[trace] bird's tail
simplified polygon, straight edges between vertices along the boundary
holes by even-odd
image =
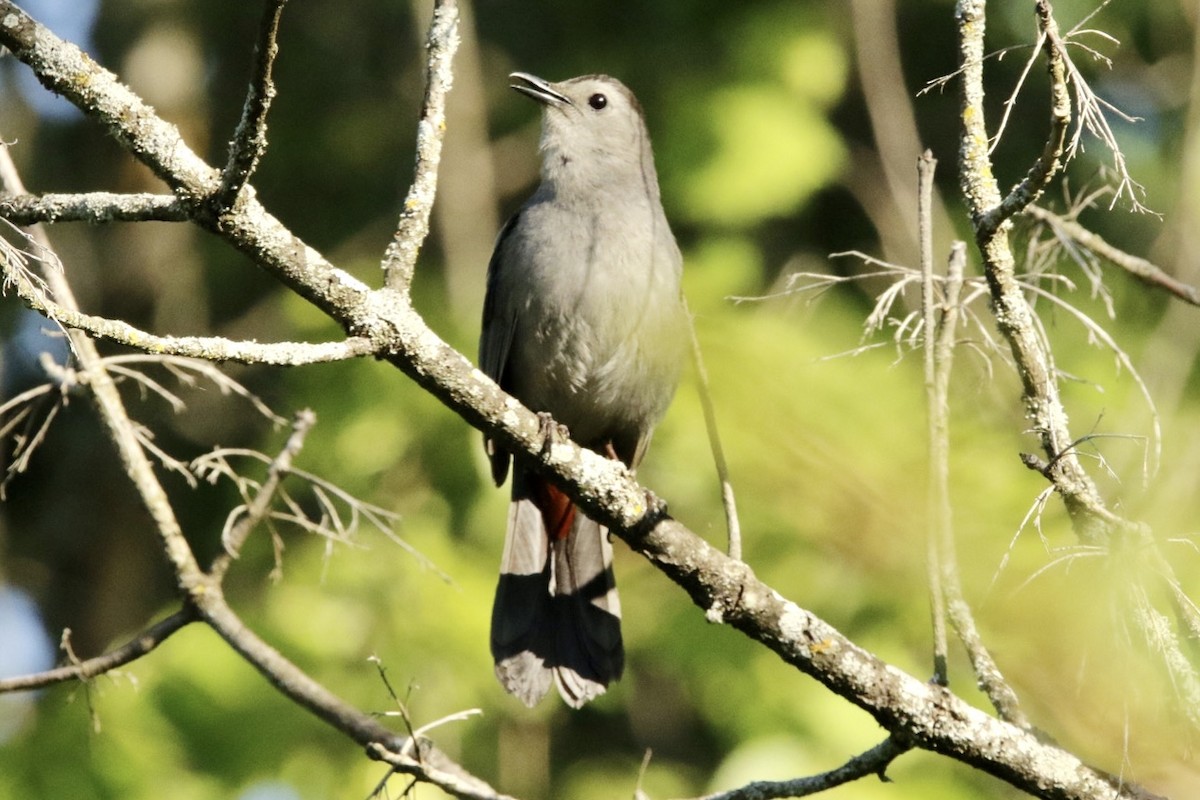
[[[516,468],[500,577],[493,606],[491,644],[497,676],[505,689],[531,707],[547,693],[552,679],[565,702],[576,708],[605,692],[608,683],[621,677],[624,657],[620,625],[620,607],[612,567],[612,549],[607,530],[578,511],[557,488],[522,470]]]

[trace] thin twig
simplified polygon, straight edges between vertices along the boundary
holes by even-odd
[[[500,793],[481,780],[468,773],[444,754],[432,747],[432,743],[425,739],[416,739],[405,743],[403,748],[393,750],[373,743],[367,746],[367,755],[390,765],[394,772],[402,773],[437,787],[450,796],[462,800],[517,800],[511,796]],[[408,754],[415,748],[420,756]]]
[[[695,322],[684,300],[685,312],[689,321],[688,327],[691,340],[693,361],[697,376],[697,388],[701,404],[711,450],[720,485],[722,502],[725,514],[728,536],[728,547],[727,551],[731,558],[741,560],[742,554],[741,532],[734,491],[723,449],[710,390],[708,376],[695,326]]]
[[[451,62],[459,44],[458,25],[459,16],[455,0],[437,0],[426,46],[428,52],[426,88],[417,132],[416,155],[413,179],[405,199],[396,231],[384,254],[383,265],[386,287],[406,294],[409,289],[420,248],[428,235],[430,214],[434,201],[445,126],[445,101],[452,82]]]
[[[955,242],[947,267],[946,292],[941,321],[935,334],[930,326],[926,328],[926,346],[933,356],[927,355],[927,389],[930,418],[929,431],[931,472],[930,509],[935,568],[939,571],[936,583],[942,594],[942,608],[969,657],[978,685],[985,693],[1001,718],[1027,730],[1033,727],[1021,708],[1015,691],[1005,679],[982,639],[963,590],[954,538],[949,488],[949,410],[948,389],[953,357],[959,305],[966,259],[964,242]],[[928,309],[926,325],[934,325],[932,309]]]
[[[268,467],[267,477],[255,496],[244,508],[244,513],[222,538],[224,551],[215,557],[208,571],[210,576],[218,583],[222,581],[233,560],[237,558],[246,539],[250,533],[267,515],[275,497],[275,493],[282,479],[290,472],[292,462],[302,449],[305,437],[316,421],[316,414],[307,408],[297,413],[293,420],[291,433],[282,449]]]
[[[224,209],[233,204],[255,170],[267,147],[266,118],[276,92],[272,78],[273,63],[278,52],[277,37],[281,15],[287,0],[267,0],[259,29],[259,35],[255,48],[255,64],[240,120],[231,143],[228,161],[222,173],[221,187],[212,200],[218,209]]]
[[[0,693],[31,690],[73,680],[86,680],[121,667],[152,651],[178,630],[197,619],[193,610],[185,607],[140,632],[125,644],[102,655],[83,660],[73,659],[69,665],[28,675],[0,679]]]
[[[1041,46],[1046,57],[1051,86],[1050,129],[1042,153],[1028,171],[1025,177],[998,203],[974,220],[979,237],[991,235],[1003,222],[1026,207],[1038,197],[1061,167],[1067,130],[1072,117],[1070,96],[1067,86],[1064,47],[1048,0],[1039,0],[1036,4]]]
[[[954,567],[942,563],[943,556],[941,543],[947,535],[951,523],[948,484],[948,408],[944,388],[938,381],[939,368],[935,344],[937,325],[935,310],[931,208],[933,184],[937,161],[927,149],[917,160],[918,184],[918,239],[922,279],[921,284],[921,305],[924,377],[926,394],[929,470],[927,502],[929,515],[929,530],[927,536],[927,578],[929,585],[933,641],[933,682],[943,686],[949,685],[946,621],[942,580],[943,569]]]
[[[235,341],[223,337],[201,336],[160,336],[137,328],[123,321],[82,313],[78,309],[56,301],[29,278],[11,251],[6,248],[0,256],[0,266],[6,283],[14,287],[17,294],[27,306],[66,328],[82,331],[93,337],[107,340],[154,354],[180,356],[211,361],[232,361],[240,363],[295,366],[344,360],[375,354],[377,347],[366,337],[349,337],[341,341],[317,343]]]
[[[899,756],[910,750],[913,745],[902,743],[894,737],[890,737],[874,747],[852,758],[840,767],[812,776],[782,781],[756,781],[733,790],[706,795],[694,800],[775,800],[813,795],[875,774],[883,781],[889,781],[885,773],[888,766]]]
[[[79,364],[79,373],[84,374],[94,400],[110,436],[116,447],[125,471],[137,490],[143,504],[152,517],[163,548],[174,570],[177,584],[188,595],[202,574],[167,496],[142,445],[137,426],[130,418],[111,375],[105,368],[94,341],[80,331],[68,330],[67,335]],[[43,275],[51,295],[60,306],[69,311],[78,311],[78,306],[63,269],[47,269]],[[25,190],[7,147],[0,147],[0,187],[12,194],[24,194]],[[35,226],[30,230],[43,252],[53,254],[53,249],[41,226]]]
[[[127,221],[157,221],[182,222],[188,219],[186,206],[173,195],[141,193],[131,194],[120,194],[105,192],[71,194],[54,193],[10,195],[0,196],[0,217],[16,225],[30,225],[38,223],[83,222],[94,224]]]
[[[1036,204],[1031,204],[1022,212],[1050,226],[1057,239],[1065,245],[1082,247],[1115,265],[1146,284],[1166,291],[1189,304],[1200,306],[1200,289],[1184,282],[1166,273],[1162,268],[1146,259],[1131,254],[1119,249],[1073,219],[1056,214]]]

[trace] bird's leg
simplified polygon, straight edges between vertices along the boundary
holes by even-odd
[[[536,413],[539,420],[539,433],[542,439],[542,456],[549,456],[553,444],[569,440],[570,436],[568,428],[564,425],[555,421],[550,413],[542,411]]]

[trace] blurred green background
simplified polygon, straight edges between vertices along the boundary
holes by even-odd
[[[932,668],[924,571],[925,423],[920,357],[892,343],[893,325],[864,341],[862,326],[886,280],[857,280],[822,293],[781,294],[796,271],[855,276],[874,268],[830,253],[855,250],[915,267],[915,157],[928,146],[940,160],[936,237],[939,264],[953,238],[969,236],[956,191],[956,86],[916,96],[925,84],[956,69],[950,0],[618,3],[466,3],[434,228],[418,266],[417,305],[439,334],[473,357],[487,261],[497,229],[536,181],[537,109],[506,87],[513,69],[557,79],[588,72],[613,73],[635,90],[647,113],[667,210],[686,258],[686,293],[696,315],[743,520],[746,559],[766,581],[890,662],[919,676]],[[570,712],[554,699],[529,712],[493,680],[486,636],[508,495],[487,481],[479,434],[388,366],[364,361],[289,370],[227,368],[283,415],[311,406],[320,418],[297,464],[400,516],[396,530],[429,564],[367,526],[346,546],[278,526],[285,548],[277,581],[271,537],[259,530],[228,578],[231,601],[257,631],[344,699],[382,713],[396,710],[369,657],[378,656],[418,725],[473,706],[484,715],[437,728],[436,742],[502,791],[527,799],[631,796],[646,750],[653,750],[641,787],[657,799],[828,770],[883,738],[875,722],[730,630],[708,625],[680,590],[618,544],[628,657],[625,679],[585,711]],[[964,582],[985,636],[1039,728],[1096,765],[1180,798],[1200,792],[1193,727],[1123,606],[1138,560],[1081,550],[1053,496],[1037,521],[1021,525],[1046,485],[1016,457],[1033,449],[1006,358],[987,349],[986,305],[976,300],[980,324],[964,328],[953,384],[953,500]],[[207,629],[194,625],[119,674],[0,701],[0,798],[59,797],[281,800],[366,797],[385,773],[349,742],[282,698]],[[269,151],[253,182],[266,207],[337,264],[373,285],[410,175],[428,3],[291,1],[283,16]],[[44,668],[64,627],[82,658],[111,647],[177,606],[156,539],[84,397],[74,396],[0,509],[0,672]],[[1161,461],[1153,458],[1152,415],[1133,376],[1067,312],[1041,304],[1076,435],[1105,434],[1083,448],[1112,506],[1151,525],[1191,596],[1200,594],[1196,530],[1200,477],[1200,321],[1195,310],[1105,268],[1111,307],[1068,258],[1051,254],[1059,294],[1107,327],[1150,389],[1163,430]],[[1196,4],[1114,2],[1084,24],[1119,39],[1082,34],[1112,65],[1072,52],[1094,89],[1140,121],[1110,119],[1153,216],[1103,198],[1080,218],[1117,245],[1199,283]],[[276,340],[336,338],[337,329],[213,237],[181,224],[53,227],[50,231],[84,309],[162,332]],[[39,0],[25,6],[131,85],[215,164],[221,164],[241,107],[260,7],[251,1]],[[31,83],[11,57],[0,63],[0,130],[31,191],[162,191],[162,186],[97,127]],[[686,381],[639,475],[692,530],[722,542],[722,514],[694,382]],[[186,461],[221,445],[277,450],[285,440],[243,401],[206,386],[182,389],[184,414],[132,389],[125,396],[164,450]],[[1017,797],[1016,791],[940,756],[906,754],[888,772],[896,782],[861,781],[829,793],[836,798]],[[987,65],[994,125],[1024,66],[1034,34],[1032,2],[993,3],[988,48],[1019,47]],[[1047,125],[1044,72],[1036,64],[995,154],[1001,185],[1012,185],[1040,150]],[[11,297],[0,308],[6,397],[40,381],[36,353],[61,348]],[[163,474],[197,552],[210,558],[237,494],[227,482],[191,489],[178,475]],[[1103,183],[1112,156],[1085,132],[1083,153],[1044,200],[1055,209]],[[1100,5],[1096,0],[1056,2],[1061,28],[1070,29]],[[952,688],[980,703],[966,660],[954,651]],[[1019,225],[1018,249],[1034,256],[1046,239]],[[909,290],[892,311],[901,319],[918,304]]]

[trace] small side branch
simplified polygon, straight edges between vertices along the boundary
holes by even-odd
[[[948,404],[946,394],[952,349],[941,354],[945,360],[939,365],[936,343],[937,319],[935,310],[931,208],[933,184],[937,161],[927,149],[918,159],[918,226],[921,273],[921,304],[923,339],[923,363],[926,394],[929,471],[927,499],[929,526],[927,541],[927,579],[929,584],[933,635],[933,682],[943,686],[948,685],[948,650],[942,572],[953,565],[944,565],[944,542],[949,541],[951,521],[948,482]],[[961,275],[956,294],[961,290]]]
[[[418,125],[414,177],[404,201],[397,229],[384,255],[383,266],[386,287],[406,294],[411,283],[419,250],[429,232],[429,218],[435,198],[438,171],[445,128],[445,101],[452,82],[451,62],[459,43],[458,26],[458,11],[455,0],[437,0],[427,41],[428,59],[427,81],[420,120]]]
[[[316,414],[307,408],[296,414],[292,424],[292,432],[281,451],[269,465],[266,479],[255,496],[244,508],[244,514],[223,538],[224,551],[215,558],[209,570],[209,575],[220,584],[253,529],[266,518],[281,481],[291,470],[293,461],[302,448],[306,436],[316,422]]]
[[[320,343],[236,341],[220,337],[184,336],[160,336],[137,328],[123,321],[87,314],[56,301],[34,281],[26,270],[18,251],[5,246],[0,251],[0,268],[5,284],[12,286],[27,306],[66,328],[81,331],[91,337],[110,341],[152,354],[197,358],[212,362],[234,361],[239,363],[295,366],[344,360],[374,354],[377,347],[368,338],[350,337],[341,341]]]
[[[911,745],[902,743],[894,737],[890,737],[871,749],[852,758],[840,767],[812,776],[784,781],[756,781],[734,790],[704,796],[696,800],[775,800],[813,795],[873,775],[886,782],[886,769],[896,758],[911,749]]]
[[[1121,250],[1073,219],[1056,214],[1040,206],[1032,204],[1024,209],[1023,213],[1049,226],[1056,237],[1069,248],[1081,247],[1108,261],[1148,285],[1163,290],[1192,305],[1200,306],[1200,289],[1177,279],[1152,262]]]
[[[138,427],[128,414],[112,375],[106,368],[94,341],[79,330],[68,330],[68,338],[79,364],[78,373],[86,375],[93,400],[119,455],[124,471],[134,485],[145,508],[153,520],[165,554],[174,569],[177,585],[184,594],[189,594],[202,574],[165,491],[143,446]],[[47,298],[53,297],[64,310],[77,313],[79,309],[63,270],[51,268],[44,271]],[[25,188],[6,147],[0,149],[0,188],[12,194],[25,194]],[[40,251],[55,262],[59,261],[48,239],[39,226],[30,231]],[[21,279],[31,282],[31,277],[21,272]],[[6,253],[6,269],[10,259]]]
[[[685,311],[688,317],[693,359],[697,376],[697,385],[711,450],[721,489],[721,494],[726,520],[728,536],[728,553],[731,558],[741,561],[742,555],[741,530],[736,504],[736,499],[716,421],[716,416],[709,388],[708,376],[693,318],[685,303]]]
[[[182,222],[188,219],[186,208],[175,196],[145,193],[124,194],[103,192],[73,194],[51,193],[39,195],[24,194],[0,196],[0,217],[16,225],[31,225],[39,223],[80,222],[96,224],[133,221],[155,221]]]
[[[1067,72],[1065,64],[1065,48],[1048,0],[1038,0],[1036,5],[1041,47],[1046,57],[1051,89],[1050,130],[1042,153],[1019,184],[1012,189],[1004,199],[977,219],[976,226],[981,235],[990,235],[1006,220],[1026,207],[1037,198],[1060,169],[1065,148],[1066,133],[1072,117],[1071,99],[1067,84]]]
[[[273,63],[278,51],[277,36],[281,15],[287,0],[267,0],[256,45],[254,70],[240,120],[230,147],[229,159],[223,171],[220,189],[214,198],[217,208],[224,208],[232,205],[256,168],[267,147],[266,118],[272,101],[276,94],[272,78]]]
[[[407,775],[422,782],[436,786],[450,796],[462,800],[516,800],[511,796],[500,793],[485,782],[471,774],[438,750],[426,739],[418,737],[409,739],[398,753],[377,744],[367,746],[367,753],[371,757],[391,765],[392,772]]]
[[[74,680],[86,680],[119,668],[149,653],[165,641],[178,630],[197,619],[196,615],[192,609],[185,607],[142,631],[124,645],[99,656],[75,662],[59,668],[22,676],[0,679],[0,693],[32,690]]]

